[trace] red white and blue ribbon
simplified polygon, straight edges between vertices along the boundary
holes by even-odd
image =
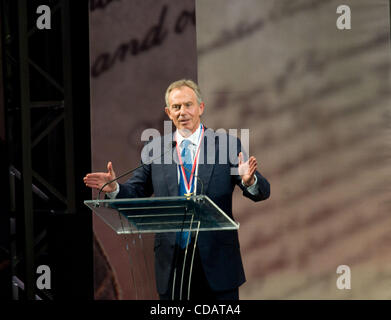
[[[184,180],[185,187],[187,194],[190,194],[194,177],[194,175],[197,163],[199,151],[200,151],[201,141],[203,137],[204,133],[204,127],[201,123],[201,130],[200,135],[198,141],[198,146],[197,150],[193,163],[190,177],[189,181],[187,181],[187,177],[185,171],[182,158],[180,153],[179,150],[178,143],[176,144],[176,148],[179,160],[181,173]]]

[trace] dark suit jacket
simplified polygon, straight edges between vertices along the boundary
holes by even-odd
[[[241,183],[241,177],[237,175],[231,175],[231,168],[237,167],[237,156],[241,150],[240,140],[227,134],[217,133],[210,129],[206,129],[200,149],[198,176],[203,183],[203,192],[228,215],[232,218],[232,193],[237,184],[243,191],[243,195],[254,201],[260,201],[268,198],[270,194],[270,186],[268,182],[260,173],[256,172],[259,195],[255,196],[249,193]],[[197,246],[206,277],[212,290],[219,291],[232,289],[238,287],[245,282],[245,277],[241,257],[237,231],[205,231],[199,233]],[[160,164],[154,163],[145,165],[136,171],[133,176],[125,183],[120,185],[120,191],[116,198],[148,197],[153,194],[159,197],[178,195],[177,163],[167,164]],[[168,288],[168,284],[173,263],[175,241],[176,237],[175,233],[157,233],[155,239],[155,270],[157,287],[160,294],[165,294]],[[162,138],[158,138],[149,143],[144,150],[151,150],[155,147],[162,147],[167,157],[167,150],[172,149],[172,136],[166,136]],[[197,195],[201,192],[201,183],[197,183]],[[236,151],[229,160],[229,150],[234,150],[236,147]],[[225,159],[225,164],[219,164],[219,159]],[[208,164],[212,159],[215,164]],[[228,145],[228,150],[222,147]]]

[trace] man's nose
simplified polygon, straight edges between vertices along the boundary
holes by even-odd
[[[184,104],[182,104],[179,111],[180,111],[180,114],[184,114],[186,112],[186,108]]]

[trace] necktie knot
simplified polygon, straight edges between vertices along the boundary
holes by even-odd
[[[183,140],[181,144],[182,146],[182,150],[181,155],[183,159],[183,162],[185,166],[190,166],[191,168],[192,161],[192,157],[191,152],[189,146],[191,144],[190,140],[185,140],[187,139]]]
[[[181,144],[183,149],[189,148],[188,147],[190,144],[191,143],[190,140],[186,139],[184,139]]]

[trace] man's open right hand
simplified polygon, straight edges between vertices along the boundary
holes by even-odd
[[[113,169],[112,162],[108,162],[107,167],[107,172],[100,172],[90,173],[86,175],[83,179],[83,180],[87,187],[93,188],[99,190],[101,189],[103,185],[112,180],[116,178],[116,177],[115,173]],[[102,191],[108,193],[110,193],[116,191],[117,185],[114,181],[104,187]]]

